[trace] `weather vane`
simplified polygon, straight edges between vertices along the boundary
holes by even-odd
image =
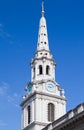
[[[42,16],[44,16],[44,0],[42,3]]]

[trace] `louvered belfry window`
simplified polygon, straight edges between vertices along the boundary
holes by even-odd
[[[53,120],[54,122],[54,104],[50,103],[48,105],[48,121],[52,122]]]
[[[49,72],[50,68],[47,64],[46,69],[46,74],[49,75]]]
[[[42,65],[39,65],[39,73],[40,75],[43,74],[43,70]]]
[[[30,106],[28,106],[28,124],[30,124],[30,122],[31,110]]]

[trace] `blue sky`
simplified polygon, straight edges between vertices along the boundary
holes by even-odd
[[[3,130],[21,130],[21,109],[19,105],[21,101],[21,97],[24,93],[24,86],[25,88],[27,82],[30,81],[31,74],[30,65],[29,63],[34,56],[34,54],[35,50],[36,52],[39,21],[41,16],[41,4],[42,0],[30,0],[32,1],[24,0],[0,0],[0,129]],[[67,111],[73,108],[80,103],[84,101],[84,1],[82,0],[48,0],[44,0],[45,4],[45,15],[47,22],[50,49],[57,64],[56,69],[56,81],[60,84],[61,88],[64,88],[66,93],[65,94],[68,100],[67,103]]]

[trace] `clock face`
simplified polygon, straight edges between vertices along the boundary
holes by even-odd
[[[32,90],[32,85],[29,85],[28,89],[28,93],[30,93]]]
[[[53,92],[55,89],[55,87],[53,83],[52,82],[48,82],[46,85],[46,89],[51,92]]]

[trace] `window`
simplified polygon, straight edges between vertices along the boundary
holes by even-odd
[[[54,104],[50,103],[48,105],[48,121],[52,122],[53,120],[54,122]]]
[[[39,65],[39,73],[41,76],[42,72],[43,74],[42,65]]]
[[[50,68],[47,64],[46,69],[46,74],[49,75],[49,72]]]
[[[28,106],[28,124],[30,124],[30,120],[31,112],[30,106]]]
[[[44,42],[44,44],[47,44],[47,42]]]
[[[34,72],[33,78],[35,78],[35,66],[33,69],[33,74]]]

